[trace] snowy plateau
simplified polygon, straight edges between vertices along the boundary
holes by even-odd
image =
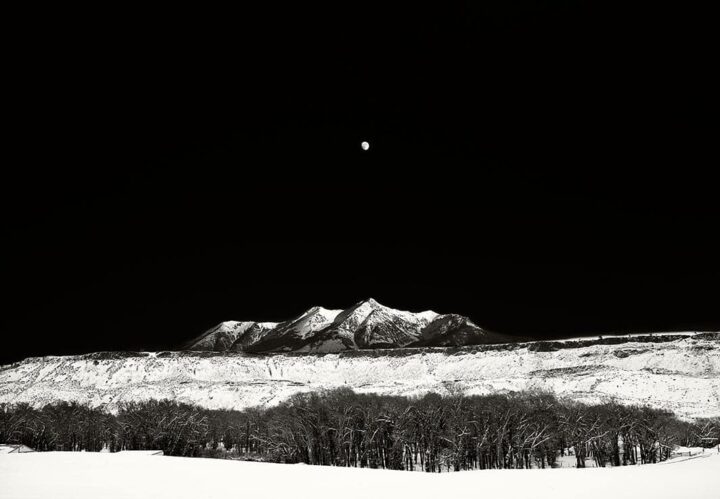
[[[506,393],[525,390],[545,390],[564,398],[590,403],[613,400],[625,404],[645,404],[674,411],[680,418],[720,417],[720,333],[674,333],[641,336],[498,344],[459,347],[352,350],[335,353],[287,353],[253,354],[241,352],[111,352],[74,356],[31,358],[0,368],[0,403],[26,402],[38,407],[59,400],[76,401],[115,411],[122,402],[166,398],[210,408],[244,408],[279,404],[295,393],[345,387],[361,392],[413,396],[428,392],[476,394]]]

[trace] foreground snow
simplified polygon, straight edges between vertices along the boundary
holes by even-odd
[[[322,499],[326,497],[360,498],[409,497],[416,499],[446,497],[456,498],[499,497],[506,498],[552,498],[578,496],[584,499],[641,497],[698,499],[718,497],[717,477],[720,471],[720,454],[713,450],[691,458],[679,458],[661,464],[619,468],[524,470],[493,470],[435,474],[363,469],[335,468],[156,456],[140,453],[99,454],[95,453],[41,453],[0,455],[0,498],[74,498],[206,498],[249,497],[255,499],[284,497]]]

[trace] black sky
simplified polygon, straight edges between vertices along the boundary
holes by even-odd
[[[517,335],[551,337],[608,332],[720,328],[718,277],[717,101],[711,77],[710,36],[703,13],[658,5],[633,10],[608,2],[492,1],[424,4],[354,3],[335,7],[268,5],[262,10],[202,13],[196,11],[61,13],[28,26],[14,44],[7,99],[12,108],[2,187],[3,363],[29,356],[107,350],[172,348],[222,320],[284,320],[316,304],[341,309],[370,296],[394,308],[462,313],[488,328]],[[360,141],[370,140],[371,150],[361,151]]]

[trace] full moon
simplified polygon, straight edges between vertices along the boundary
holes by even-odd
[[[362,149],[365,151],[367,151],[370,147],[370,146],[369,142],[365,141],[364,140],[361,144]]]

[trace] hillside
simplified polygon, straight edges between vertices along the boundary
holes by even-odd
[[[427,392],[480,394],[537,389],[550,391],[560,396],[587,402],[615,399],[624,404],[645,404],[670,409],[684,417],[720,416],[720,333],[606,338],[598,340],[543,342],[452,348],[353,351],[329,354],[302,354],[298,353],[259,355],[207,352],[103,353],[78,356],[32,358],[0,368],[0,402],[27,402],[37,406],[58,400],[74,400],[112,409],[124,401],[169,398],[213,408],[240,408],[274,405],[295,393],[337,387],[348,387],[360,392],[372,392],[401,395],[415,395]]]

